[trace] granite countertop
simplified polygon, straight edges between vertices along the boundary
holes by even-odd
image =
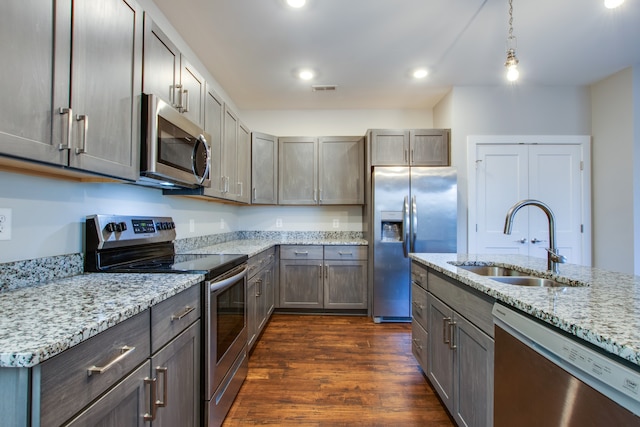
[[[202,254],[245,254],[250,257],[277,245],[369,245],[366,240],[357,238],[347,239],[338,239],[334,238],[326,239],[302,238],[285,238],[283,239],[243,239],[226,242],[186,251],[187,253]]]
[[[546,259],[517,255],[432,254],[416,253],[411,258],[447,276],[452,278],[575,336],[635,364],[640,366],[640,277],[572,264],[561,264],[559,276],[546,271]],[[512,267],[565,283],[568,287],[556,288],[537,288],[504,284],[457,267],[451,263],[485,264]],[[574,286],[581,283],[588,286]]]
[[[197,274],[122,274],[90,273],[52,281],[0,293],[0,367],[32,367],[95,335],[202,281],[204,276]]]

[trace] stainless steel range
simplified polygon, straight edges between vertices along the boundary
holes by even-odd
[[[202,286],[203,310],[203,379],[203,424],[210,426],[221,425],[247,374],[248,366],[246,346],[247,342],[247,324],[246,287],[247,255],[220,255],[176,254],[174,249],[175,225],[171,217],[100,215],[91,215],[86,218],[86,242],[85,271],[91,272],[134,273],[197,273],[206,276]]]

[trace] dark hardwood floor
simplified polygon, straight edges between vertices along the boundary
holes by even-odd
[[[375,324],[368,317],[330,316],[314,316],[278,314],[273,316],[250,357],[248,375],[222,427],[257,425],[342,426],[448,426],[454,425],[422,373],[411,353],[411,324]]]

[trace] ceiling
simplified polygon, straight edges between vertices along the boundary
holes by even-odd
[[[430,109],[454,86],[508,85],[504,67],[509,7],[506,0],[308,0],[308,6],[298,10],[285,7],[283,0],[153,0],[240,109]],[[513,0],[513,28],[517,41],[520,75],[517,85],[588,85],[631,65],[640,63],[640,0],[627,0],[619,9],[605,9],[602,0]],[[299,80],[294,74],[302,67],[313,68],[319,74],[311,82]],[[430,74],[420,82],[410,77],[410,73],[415,67],[426,67]],[[337,91],[313,92],[311,84],[336,85]]]

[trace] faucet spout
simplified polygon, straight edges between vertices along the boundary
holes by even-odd
[[[558,273],[558,264],[566,262],[566,258],[558,253],[558,250],[556,246],[556,236],[555,217],[550,207],[541,201],[532,199],[526,199],[518,202],[509,209],[506,216],[504,230],[504,234],[511,234],[514,216],[522,207],[529,206],[535,206],[541,209],[547,216],[549,227],[549,239],[550,247],[546,249],[547,251],[547,269],[555,273]]]

